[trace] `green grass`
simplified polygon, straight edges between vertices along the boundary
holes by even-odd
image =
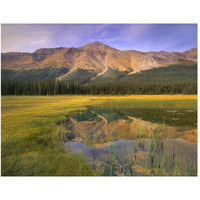
[[[2,110],[1,117],[1,176],[70,176],[68,175],[76,176],[87,176],[98,175],[89,166],[83,158],[75,155],[65,153],[63,146],[63,136],[65,132],[64,124],[68,115],[72,112],[79,110],[86,110],[86,106],[103,103],[109,100],[135,99],[142,99],[147,97],[145,96],[117,96],[119,97],[111,96],[3,96],[1,100],[2,104],[1,105]],[[181,96],[168,96],[166,97],[171,99],[182,98],[180,99],[196,98],[196,96]],[[164,96],[149,96],[148,99],[167,98]]]
[[[84,109],[83,104],[90,104],[89,99],[85,98],[81,99],[78,97],[55,96],[57,97],[2,97],[2,116],[1,155],[2,155],[1,160],[2,165],[1,176],[14,176],[12,175],[20,176],[35,176],[46,175],[50,176],[77,175],[75,176],[84,175],[93,175],[95,174],[88,165],[84,159],[77,156],[66,154],[63,147],[63,140],[64,126],[62,126],[66,119],[66,115],[70,112],[77,109]]]

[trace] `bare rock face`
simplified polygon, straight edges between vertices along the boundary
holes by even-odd
[[[1,65],[2,69],[15,70],[20,70],[24,68],[21,66],[28,67],[26,66],[31,66],[35,63],[33,58],[31,54],[29,53],[9,52],[11,53],[2,53],[1,56]]]
[[[193,48],[189,50],[182,53],[188,58],[186,59],[190,60],[197,61],[197,48]]]
[[[34,53],[33,51],[32,56],[36,62],[39,62],[54,54],[59,51],[63,49],[63,47],[59,47],[61,48],[47,48],[37,49]]]
[[[121,51],[99,42],[94,42],[78,48],[66,48],[62,47],[58,48],[45,48],[39,49],[32,53],[16,53],[18,52],[3,53],[1,54],[2,62],[2,69],[13,70],[26,70],[43,69],[50,66],[54,68],[66,68],[72,71],[79,69],[91,70],[96,72],[99,74],[104,72],[109,68],[120,71],[137,72],[157,67],[162,67],[171,64],[179,63],[181,61],[197,61],[197,48],[192,49],[184,52],[166,52],[162,51],[158,52],[141,52],[133,50],[125,51]]]

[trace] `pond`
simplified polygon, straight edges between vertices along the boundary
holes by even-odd
[[[160,100],[156,101],[144,100],[113,100],[103,104],[87,107],[87,111],[78,111],[70,115],[66,122],[65,144],[65,148],[68,153],[74,153],[84,157],[97,174],[105,176],[116,175],[134,176],[149,175],[167,175],[165,176],[180,175],[193,176],[197,175],[197,102],[192,100],[188,101],[187,100],[167,101]]]

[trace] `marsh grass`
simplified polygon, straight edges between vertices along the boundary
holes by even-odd
[[[139,175],[146,176],[194,176],[196,173],[196,162],[191,170],[191,166],[192,167],[191,163],[192,157],[186,156],[185,161],[180,161],[180,151],[178,146],[175,147],[175,145],[173,142],[173,148],[172,157],[164,150],[163,145],[163,132],[164,130],[161,126],[160,132],[156,134],[151,130],[151,136],[149,142],[150,149],[145,149],[143,138],[141,138],[141,125],[139,129],[139,134],[135,134],[134,143],[130,152],[128,150],[128,140],[125,141],[124,150],[124,160],[121,160],[117,152],[117,146],[111,145],[110,155],[109,174],[103,174],[105,175],[114,176],[118,175],[131,176]],[[148,151],[148,155],[146,159],[145,168],[142,173],[134,170],[134,168],[137,163],[137,158],[136,153],[142,150],[143,152]],[[123,170],[119,171],[119,165],[122,165],[122,169]],[[112,135],[112,142],[114,142],[114,138]],[[194,159],[195,161],[195,156]]]
[[[183,96],[185,95],[163,96],[140,96],[136,96],[51,96],[2,96],[1,131],[1,175],[4,176],[84,176],[101,175],[105,175],[104,170],[101,166],[99,172],[94,172],[85,160],[85,152],[84,157],[78,156],[71,153],[66,153],[63,144],[65,129],[63,125],[66,120],[66,116],[73,111],[82,110],[86,110],[86,106],[105,103],[107,101],[113,101],[115,100],[123,102],[124,100],[140,102],[149,100],[153,101],[157,99],[161,100],[166,99],[169,101],[180,99],[191,100],[196,100],[197,96],[193,95]],[[137,153],[142,146],[142,132],[139,131],[139,135],[134,134],[134,145],[129,159],[128,149],[125,150],[126,157],[125,162],[119,158],[117,148],[113,148],[110,155],[111,159],[109,171],[109,175],[118,175],[117,170],[121,173],[122,170],[125,175],[137,175],[137,173],[132,169],[136,162],[135,154]],[[152,147],[152,151],[148,158],[148,161],[146,166],[148,175],[163,175],[169,159],[165,153],[159,160],[160,166],[159,173],[157,173],[157,169],[151,168],[157,165],[157,155],[155,143]],[[171,159],[172,166],[174,166],[173,171],[175,175],[180,174],[190,175],[192,170],[188,170],[188,164],[190,160],[185,161],[183,172],[183,167],[179,162],[178,155]],[[118,163],[118,159],[123,169],[117,169]],[[96,142],[96,139],[94,135],[93,142],[93,146]],[[87,139],[84,144],[88,143]]]
[[[123,166],[123,173],[125,176],[134,175],[163,176],[167,176],[165,175],[172,176],[193,176],[197,174],[196,166],[197,166],[195,154],[191,156],[186,156],[185,161],[181,161],[180,157],[180,153],[179,146],[175,146],[173,142],[173,148],[172,159],[170,156],[164,149],[163,135],[165,135],[165,128],[164,130],[165,122],[165,117],[163,117],[163,122],[159,130],[158,128],[155,134],[152,129],[149,138],[151,142],[149,142],[150,148],[146,161],[145,168],[145,172],[137,174],[134,170],[134,166],[136,163],[137,158],[136,157],[136,153],[140,151],[145,151],[143,129],[142,120],[140,119],[138,134],[134,134],[134,142],[131,153],[128,152],[128,136],[124,146],[125,150],[125,160],[120,162]],[[113,164],[113,159],[116,167],[118,160],[116,159],[114,160],[114,156],[111,154],[111,165],[112,173],[109,175],[117,174],[112,170],[114,169]],[[113,153],[113,151],[110,152]],[[116,158],[116,152],[115,157]]]
[[[64,176],[93,175],[95,174],[83,158],[79,156],[65,153],[63,138],[65,130],[64,124],[66,119],[66,115],[74,110],[84,110],[86,105],[91,105],[90,98],[86,97],[81,98],[76,96],[50,96],[42,97],[11,96],[7,97],[5,95],[2,99],[2,108],[1,146],[1,176]]]
[[[133,101],[129,99],[119,100],[113,100],[105,103],[105,104],[99,106],[103,107],[104,105],[104,111],[105,113],[107,108],[111,113],[117,113],[124,117],[129,116],[134,117],[139,119],[142,115],[143,120],[162,124],[163,122],[163,116],[165,119],[165,124],[172,126],[185,127],[190,127],[194,128],[196,127],[195,123],[197,122],[197,100],[193,99],[188,96],[188,99],[184,99],[180,100],[176,99],[170,99],[170,96],[166,97],[167,98],[162,100],[156,99],[148,99],[135,100]]]

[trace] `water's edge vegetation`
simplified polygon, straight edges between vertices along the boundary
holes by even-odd
[[[94,170],[100,175],[106,176],[111,175],[141,176],[148,175],[163,175],[167,176],[178,175],[196,176],[197,172],[197,120],[197,102],[189,100],[131,100],[123,100],[111,100],[100,105],[88,106],[88,110],[84,111],[77,111],[71,114],[66,123],[65,146],[67,152],[77,154],[83,156]]]
[[[1,162],[1,175],[4,176],[85,176],[100,175],[91,169],[84,159],[85,158],[72,154],[65,153],[63,135],[65,131],[64,124],[70,113],[77,110],[85,110],[86,106],[103,103],[110,100],[115,100],[132,99],[149,101],[149,99],[154,100],[172,100],[176,99],[197,100],[197,95],[165,95],[157,96],[152,96],[75,96],[2,96],[2,126],[1,147],[2,151]]]

